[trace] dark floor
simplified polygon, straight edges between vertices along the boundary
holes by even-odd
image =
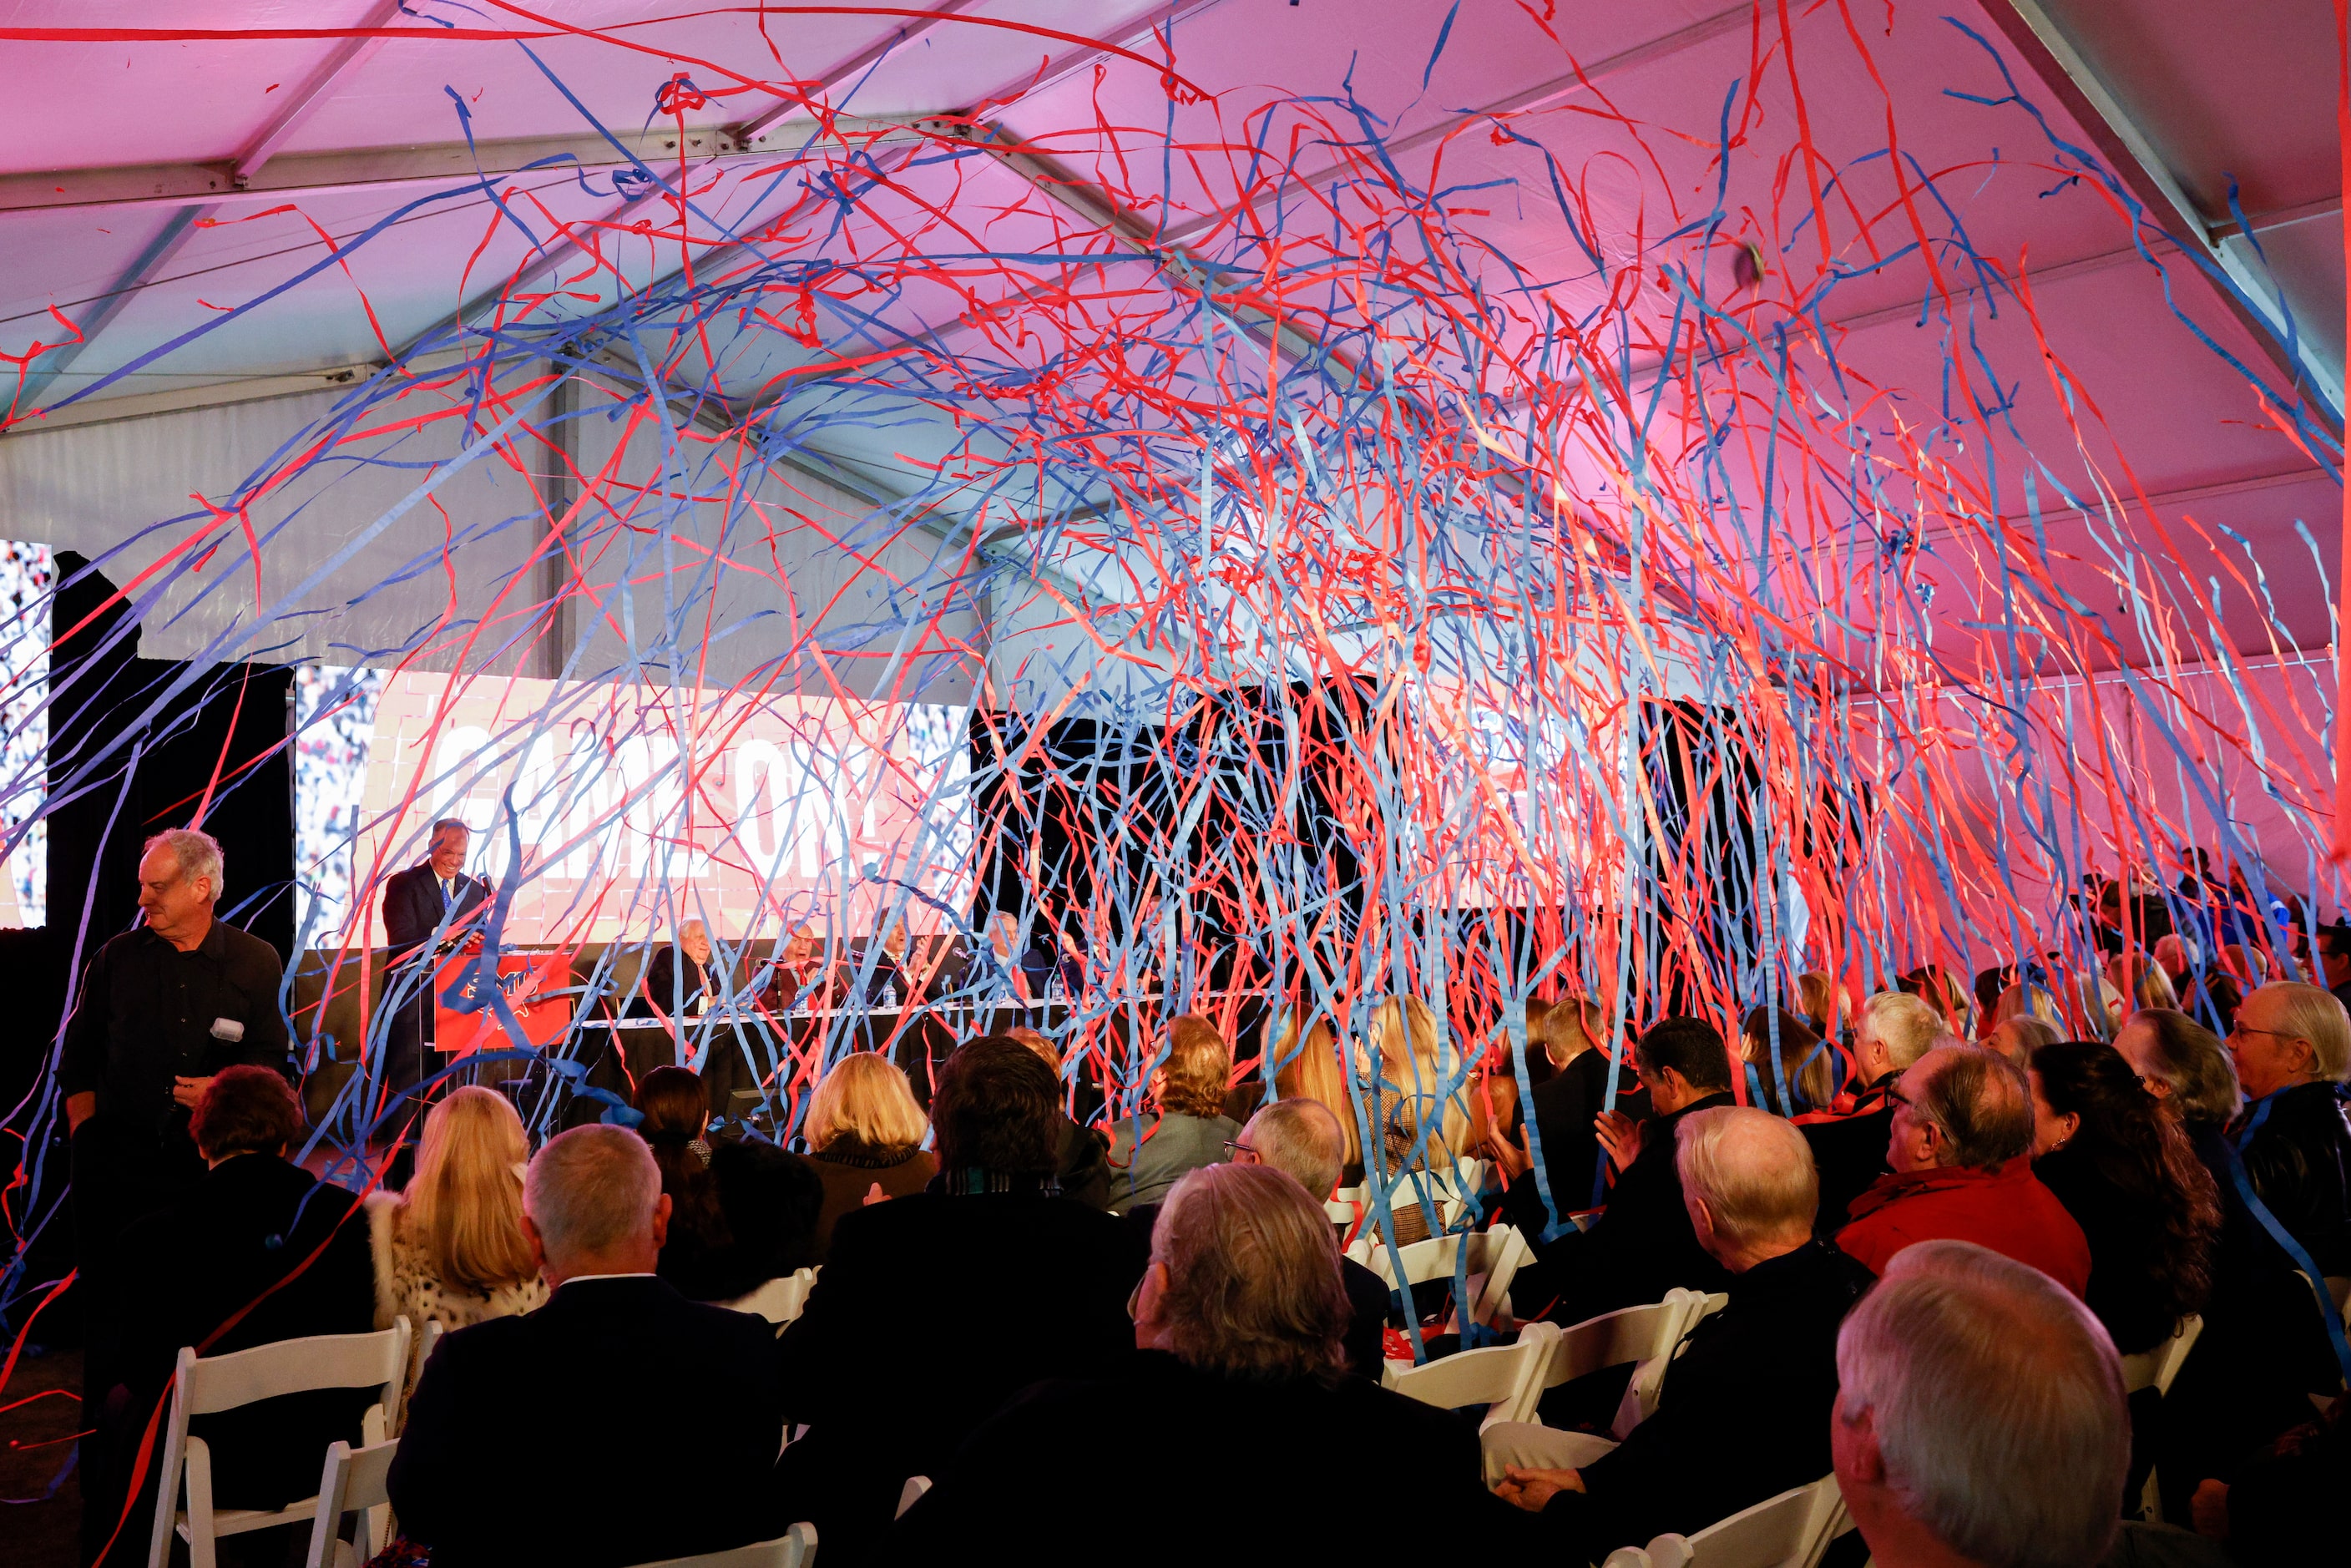
[[[28,1345],[0,1396],[0,1559],[11,1568],[73,1568],[77,1562],[81,1502],[78,1474],[60,1475],[76,1450],[72,1439],[80,1430],[82,1355],[78,1350],[39,1354]]]

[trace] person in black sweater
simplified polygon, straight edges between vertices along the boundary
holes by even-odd
[[[2104,1042],[2066,1041],[2040,1047],[2032,1055],[2030,1074],[2035,1125],[2033,1172],[2081,1225],[2091,1249],[2092,1266],[2086,1301],[2123,1355],[2141,1354],[2171,1337],[2184,1318],[2201,1312],[2210,1294],[2212,1263],[2221,1223],[2217,1189],[2174,1115],[2144,1090],[2127,1059]]]
[[[933,1487],[889,1532],[884,1562],[932,1565],[997,1543],[1029,1564],[1196,1564],[1212,1536],[1215,1554],[1248,1563],[1430,1562],[1457,1555],[1466,1542],[1509,1560],[1522,1554],[1524,1527],[1480,1485],[1477,1439],[1448,1414],[1347,1375],[1341,1343],[1348,1310],[1333,1232],[1319,1204],[1290,1176],[1257,1165],[1203,1166],[1179,1179],[1161,1211],[1130,1332],[1138,1354],[1092,1379],[1049,1381],[1023,1393],[971,1434]],[[1409,1476],[1409,1493],[1386,1507],[1369,1498],[1317,1506],[1300,1492],[1334,1456],[1378,1454]],[[1207,1456],[1245,1452],[1256,1467],[1219,1491],[1211,1512],[1169,1512],[1169,1488],[1199,1471]],[[1102,1446],[1124,1482],[1072,1475],[1050,1457],[1091,1441]]]
[[[829,1563],[859,1557],[890,1522],[901,1488],[911,1475],[941,1475],[965,1437],[1008,1396],[1041,1378],[1103,1374],[1132,1350],[1125,1302],[1145,1260],[1121,1221],[1048,1190],[1061,1149],[1061,1115],[1055,1078],[1036,1054],[1016,1040],[987,1036],[964,1045],[945,1063],[931,1109],[942,1170],[932,1190],[861,1208],[841,1218],[806,1309],[779,1339],[788,1417],[811,1430],[785,1451],[778,1477],[789,1517],[814,1520]]]
[[[1684,1200],[1698,1240],[1730,1277],[1729,1306],[1698,1324],[1667,1375],[1657,1408],[1622,1442],[1517,1422],[1498,1424],[1484,1435],[1488,1469],[1503,1499],[1541,1516],[1551,1561],[1596,1563],[1619,1545],[1643,1545],[1661,1531],[1693,1533],[1740,1510],[1830,1472],[1829,1418],[1837,1389],[1835,1350],[1839,1323],[1873,1281],[1868,1270],[1813,1237],[1818,1183],[1804,1140],[1792,1125],[1759,1109],[1713,1106],[1677,1118],[1674,1151]]]
[[[1654,1118],[1642,1124],[1617,1112],[1599,1118],[1599,1138],[1619,1173],[1604,1211],[1587,1232],[1571,1232],[1536,1247],[1536,1261],[1520,1271],[1510,1293],[1524,1313],[1571,1324],[1618,1308],[1657,1301],[1677,1285],[1710,1291],[1724,1288],[1729,1276],[1699,1245],[1684,1203],[1675,1161],[1675,1132],[1681,1119],[1697,1111],[1731,1104],[1729,1059],[1721,1035],[1710,1025],[1698,1019],[1670,1018],[1654,1026],[1640,1038],[1635,1061],[1650,1095]],[[1531,1241],[1541,1232],[1520,1224]]]
[[[1805,1125],[1804,1132],[1822,1186],[1817,1228],[1823,1238],[1833,1236],[1847,1221],[1850,1204],[1891,1169],[1887,1159],[1895,1103],[1890,1097],[1904,1071],[1922,1058],[1946,1031],[1943,1019],[1925,998],[1900,992],[1882,992],[1869,998],[1859,1012],[1854,1040],[1855,1064],[1861,1089],[1848,1115]]]
[[[2325,1276],[2351,1275],[2351,1118],[2346,1118],[2345,1079],[2351,1074],[2351,1021],[2342,1004],[2320,988],[2296,982],[2273,982],[2248,995],[2228,1044],[2248,1104],[2229,1133],[2258,1198]]]
[[[284,1155],[303,1130],[301,1111],[284,1078],[272,1069],[239,1064],[217,1071],[194,1110],[191,1129],[208,1172],[184,1198],[132,1224],[86,1277],[94,1333],[119,1348],[112,1384],[91,1389],[92,1437],[84,1481],[86,1559],[114,1534],[142,1435],[166,1400],[182,1346],[209,1357],[311,1334],[368,1333],[373,1327],[374,1293],[368,1229],[357,1193],[316,1180]],[[316,1491],[326,1447],[338,1438],[360,1442],[360,1419],[377,1391],[330,1390],[285,1396],[192,1420],[190,1431],[212,1446],[214,1500],[217,1507],[274,1510]],[[122,1531],[109,1562],[144,1553],[144,1514]]]
[[[525,1186],[525,1224],[555,1294],[536,1311],[465,1327],[443,1339],[419,1378],[387,1484],[403,1534],[430,1547],[434,1568],[549,1562],[607,1568],[731,1548],[774,1536],[791,1521],[772,1517],[772,1473],[783,1434],[781,1373],[769,1324],[756,1316],[689,1301],[653,1273],[672,1209],[648,1147],[629,1130],[596,1124],[552,1138],[531,1162]],[[659,1471],[674,1484],[643,1484],[648,1445],[658,1445]]]
[[[1614,1110],[1634,1122],[1646,1120],[1649,1113],[1648,1098],[1628,1063],[1615,1064],[1613,1051],[1598,1043],[1604,1023],[1594,1002],[1575,997],[1547,1005],[1531,1001],[1528,1007],[1530,1043],[1540,1047],[1554,1071],[1532,1089],[1533,1118],[1554,1203],[1562,1215],[1593,1207],[1602,1151],[1595,1130],[1596,1120],[1605,1109],[1610,1069],[1614,1064],[1617,1081]],[[1523,1230],[1533,1236],[1542,1229],[1541,1201],[1531,1168],[1514,1179],[1511,1201]]]

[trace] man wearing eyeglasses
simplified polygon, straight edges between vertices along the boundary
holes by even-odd
[[[2247,996],[2227,1043],[2247,1103],[2229,1130],[2248,1179],[2263,1205],[2307,1252],[2324,1276],[2351,1275],[2351,1120],[2346,1120],[2345,1081],[2351,1073],[2351,1019],[2337,998],[2315,985],[2273,981]]]
[[[1929,1239],[1969,1240],[2040,1270],[2079,1297],[2087,1290],[2090,1253],[2082,1228],[2030,1168],[2033,1125],[2029,1087],[2023,1071],[2005,1058],[1974,1047],[1953,1045],[1932,1050],[1909,1069],[1888,1096],[1895,1102],[1888,1153],[1891,1170],[1852,1204],[1852,1220],[1834,1238],[1844,1252],[1877,1274],[1905,1248]]]

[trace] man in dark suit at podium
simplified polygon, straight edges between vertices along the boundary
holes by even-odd
[[[488,902],[489,884],[465,873],[471,831],[456,819],[443,819],[433,823],[427,862],[387,878],[381,907],[390,949],[390,984],[398,985],[406,976],[413,990],[391,1022],[384,1078],[395,1096],[408,1094],[425,1075],[425,1050],[434,1038],[434,1002],[432,978],[434,966],[458,934],[473,951],[480,947],[481,932],[459,933],[459,928]]]

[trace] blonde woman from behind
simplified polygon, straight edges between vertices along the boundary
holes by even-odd
[[[381,1330],[402,1314],[419,1330],[430,1320],[451,1331],[490,1319],[532,1311],[549,1294],[522,1226],[522,1171],[530,1155],[520,1116],[505,1098],[488,1088],[467,1086],[454,1090],[428,1113],[413,1176],[403,1194],[375,1193],[367,1201],[376,1291],[375,1323]]]

